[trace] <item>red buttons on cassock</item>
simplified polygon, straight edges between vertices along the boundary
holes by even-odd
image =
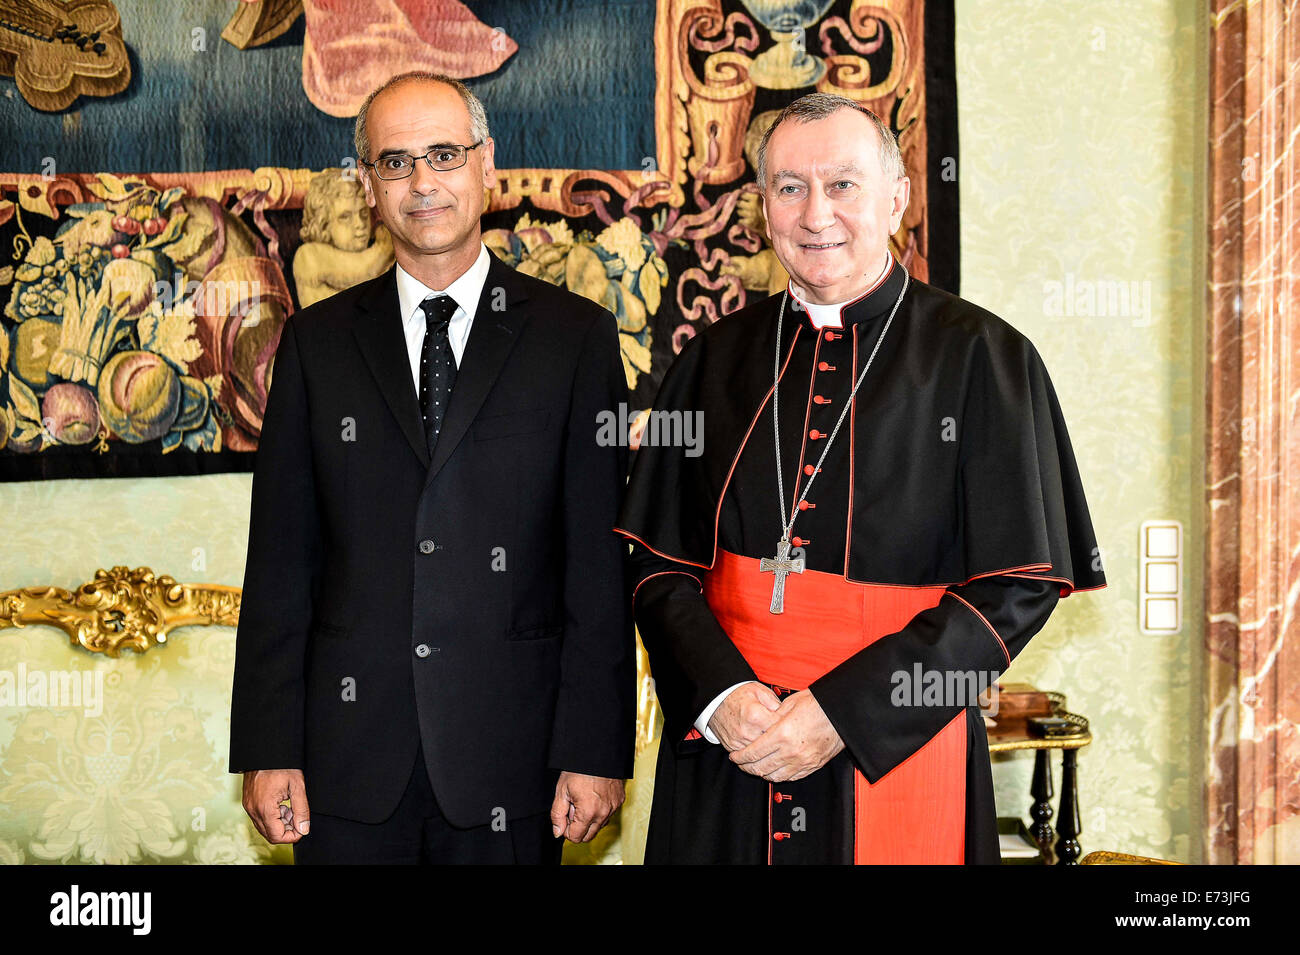
[[[799,510],[804,511],[815,507],[816,505],[805,500],[798,503]]]
[[[825,334],[825,339],[828,341],[833,341],[842,336],[843,335],[838,335],[832,331],[827,331]]]
[[[831,371],[835,371],[836,368],[825,361],[821,361],[818,365],[818,370],[824,372]]]
[[[817,440],[821,438],[827,436],[821,432],[817,429],[812,429],[809,433],[809,438],[813,440]]]
[[[813,466],[814,465],[809,464],[804,466],[804,473],[809,476],[812,476],[818,469]]]
[[[820,405],[829,404],[832,400],[816,394],[813,398],[814,403]]]
[[[810,539],[805,539],[796,536],[792,540],[792,544],[796,547],[802,547],[810,543]]]
[[[790,796],[780,793],[782,792],[775,792],[773,798],[775,802],[779,804],[784,800],[792,800],[794,796]]]
[[[791,838],[791,833],[787,832],[777,832],[773,834],[773,839],[777,841],[782,841],[786,839]]]

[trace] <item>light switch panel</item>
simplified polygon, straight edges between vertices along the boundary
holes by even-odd
[[[1183,529],[1180,522],[1167,520],[1154,520],[1141,523],[1139,553],[1139,582],[1140,588],[1139,611],[1139,624],[1143,634],[1175,634],[1181,629],[1183,596],[1182,581],[1184,560]]]

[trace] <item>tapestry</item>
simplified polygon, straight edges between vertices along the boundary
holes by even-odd
[[[364,203],[352,142],[354,117],[367,93],[395,73],[419,68],[459,77],[484,101],[496,148],[498,178],[483,216],[484,244],[506,263],[599,302],[617,317],[635,430],[675,354],[703,327],[783,287],[788,279],[767,242],[753,173],[758,142],[780,108],[813,89],[844,95],[872,109],[897,132],[912,185],[911,202],[892,251],[914,276],[955,293],[958,285],[957,153],[951,0],[289,0],[0,0],[0,480],[172,475],[251,470],[283,322],[294,311],[383,272],[394,264],[391,241]]]

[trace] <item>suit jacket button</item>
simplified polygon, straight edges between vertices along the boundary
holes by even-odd
[[[434,541],[426,539],[421,541],[418,546],[421,553],[425,554],[429,554],[433,552],[435,548]]]
[[[423,658],[428,657],[431,652],[430,647],[426,644],[420,644],[415,647],[415,652],[418,657]]]

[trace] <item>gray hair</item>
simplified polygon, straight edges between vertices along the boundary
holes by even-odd
[[[460,95],[470,116],[471,134],[474,142],[482,142],[489,138],[489,128],[485,110],[482,103],[465,84],[454,78],[443,74],[424,71],[411,71],[394,76],[369,94],[362,104],[356,118],[354,141],[358,159],[368,161],[370,157],[370,143],[367,128],[368,113],[374,99],[383,92],[403,82],[410,81],[426,81],[438,83],[451,87]]]
[[[786,106],[768,128],[759,145],[757,155],[758,182],[761,189],[767,189],[767,151],[774,132],[787,118],[801,124],[823,119],[843,109],[850,109],[866,116],[879,134],[879,155],[881,167],[887,177],[894,181],[902,178],[907,174],[897,139],[892,130],[873,112],[848,98],[837,95],[818,92],[805,95]]]

